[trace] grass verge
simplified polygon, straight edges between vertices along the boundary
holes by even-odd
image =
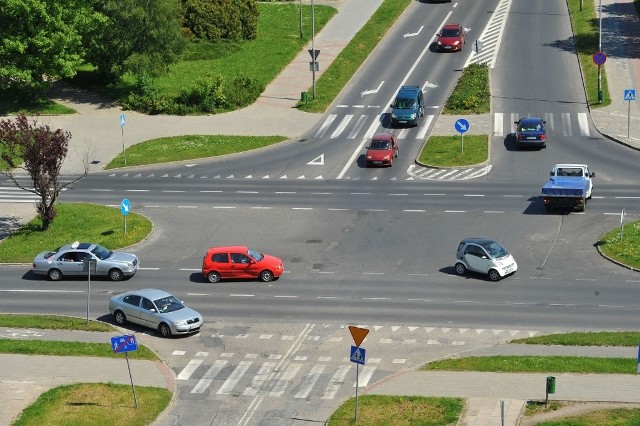
[[[443,114],[484,114],[490,112],[490,105],[491,99],[489,81],[489,67],[485,64],[472,64],[464,69],[454,89],[448,99],[443,110]]]
[[[36,99],[30,99],[24,95],[18,94],[7,94],[0,98],[0,115],[16,115],[23,112],[26,115],[33,115],[37,114],[44,115],[52,115],[73,114],[77,112],[76,110],[65,106],[45,97],[40,97]]]
[[[212,157],[247,151],[275,144],[288,139],[283,136],[236,136],[214,135],[188,135],[184,136],[167,137],[149,140],[131,146],[125,150],[126,166],[135,166],[163,163],[200,158]],[[125,166],[125,161],[122,152],[107,164],[106,169],[110,169]]]
[[[615,408],[611,409],[594,411],[586,414],[572,416],[555,420],[536,423],[536,426],[583,426],[604,425],[627,426],[635,426],[640,424],[640,409],[634,408]]]
[[[418,157],[417,161],[422,164],[438,167],[467,166],[483,163],[488,159],[488,135],[466,135],[463,143],[460,136],[431,136],[423,148]]]
[[[41,222],[39,218],[34,219],[7,238],[0,242],[0,263],[31,263],[37,253],[46,250],[52,250],[62,245],[78,241],[98,243],[112,250],[133,245],[145,239],[152,232],[152,223],[146,218],[131,211],[127,216],[127,233],[124,232],[124,221],[120,209],[84,203],[63,204],[59,202],[56,206],[58,214],[47,231],[41,231]],[[118,204],[121,199],[114,199],[113,203]]]
[[[376,426],[390,425],[399,426],[431,426],[452,425],[457,423],[463,409],[463,400],[458,398],[445,398],[406,396],[365,395],[358,398],[358,425]],[[340,426],[355,425],[355,398],[350,398],[339,407],[332,415],[328,421],[328,426]]]
[[[607,374],[636,374],[637,360],[629,358],[602,358],[555,356],[488,356],[484,357],[467,357],[456,359],[450,359],[432,362],[423,366],[422,370],[496,372],[545,373],[584,373]]]
[[[301,110],[309,112],[324,112],[368,57],[396,20],[413,0],[385,0],[344,49],[338,55],[328,68],[316,82],[316,96],[314,100],[312,87],[308,92],[308,103],[298,105]]]
[[[625,224],[623,228],[618,227],[603,235],[597,244],[602,253],[611,258],[621,263],[640,270],[640,220],[629,224]]]
[[[124,358],[123,353],[114,353],[110,342],[99,343],[38,340],[28,340],[0,339],[0,353],[6,353],[28,355],[72,356],[104,357],[109,358]],[[134,359],[154,361],[158,359],[157,355],[143,345],[138,345],[138,349],[128,353],[129,358]]]
[[[0,327],[15,328],[28,328],[58,330],[76,330],[87,331],[106,332],[115,331],[116,329],[110,325],[95,321],[91,321],[87,322],[86,319],[49,315],[34,315],[12,314],[0,314]]]
[[[636,347],[640,341],[640,332],[576,332],[572,333],[567,333],[538,336],[513,340],[509,343],[522,344],[554,345],[571,346],[599,346],[622,347]]]
[[[151,387],[136,386],[135,390],[138,404],[136,408],[131,386],[118,384],[87,384],[83,383],[56,387],[45,392],[32,404],[22,412],[19,418],[14,422],[12,426],[51,425],[98,425],[103,424],[129,426],[150,425],[169,404],[171,399],[171,393],[168,389]]]
[[[594,107],[608,106],[611,102],[610,96],[608,92],[606,74],[604,68],[601,69],[601,86],[603,93],[603,99],[602,103],[598,103],[598,66],[593,63],[593,56],[599,49],[599,21],[597,18],[596,2],[587,0],[568,0],[568,3],[570,15],[578,57],[584,80],[588,104]],[[582,12],[580,10],[582,4]]]

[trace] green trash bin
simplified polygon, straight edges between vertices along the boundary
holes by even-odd
[[[308,93],[306,92],[301,92],[301,102],[304,102],[306,104],[308,101]]]
[[[546,381],[546,390],[548,394],[554,394],[556,391],[556,378],[553,376],[547,376]]]

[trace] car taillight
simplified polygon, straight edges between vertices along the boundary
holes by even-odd
[[[522,140],[523,139],[523,135],[522,134],[518,134],[518,140]]]
[[[541,135],[541,140],[544,141],[546,140],[546,135],[544,134]]]

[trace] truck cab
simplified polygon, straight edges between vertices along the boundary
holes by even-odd
[[[543,201],[546,209],[549,210],[554,207],[558,207],[571,208],[580,211],[585,211],[587,200],[591,199],[593,186],[592,180],[595,176],[595,172],[591,172],[587,165],[579,164],[556,164],[552,169],[550,173],[550,178],[542,188]]]

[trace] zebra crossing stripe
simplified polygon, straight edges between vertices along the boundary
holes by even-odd
[[[188,380],[198,367],[203,361],[204,360],[198,359],[192,359],[194,360],[190,360],[188,364],[184,368],[177,376],[177,380]]]
[[[503,129],[503,121],[504,117],[503,113],[495,113],[494,116],[494,135],[497,136],[502,137],[504,136]]]
[[[290,364],[280,377],[276,382],[272,390],[269,394],[269,396],[278,397],[282,396],[287,387],[289,383],[295,376],[301,367],[301,364]]]
[[[363,115],[358,118],[358,119],[354,127],[349,134],[347,138],[350,139],[355,139],[363,126],[365,122],[368,117],[368,115]]]
[[[370,380],[373,374],[377,368],[376,366],[364,366],[359,374],[358,381],[358,386],[359,388],[364,387],[366,387]],[[356,383],[354,381],[353,387],[356,387]]]
[[[194,393],[199,394],[204,392],[208,388],[215,378],[220,372],[225,365],[226,367],[227,361],[225,360],[216,360],[214,363],[207,371],[192,390],[190,393]]]
[[[426,136],[426,134],[434,118],[434,115],[428,115],[426,118],[424,123],[417,135],[415,139],[420,139],[424,140]]]
[[[365,139],[369,139],[372,138],[380,124],[378,117],[379,116],[375,116],[373,121],[364,136]]]
[[[237,384],[252,364],[252,361],[241,361],[238,366],[234,369],[232,373],[218,390],[215,394],[222,395],[229,395],[233,389]]]
[[[244,390],[243,395],[251,396],[255,396],[259,390],[263,387],[274,368],[277,363],[271,362],[265,362],[258,371],[247,388]]]
[[[409,129],[407,128],[403,128],[405,129],[402,129],[397,133],[396,138],[399,140],[405,139],[407,136],[409,132]]]
[[[316,133],[315,138],[322,138],[337,116],[336,114],[330,114],[322,125],[318,130]]]
[[[589,126],[588,122],[587,115],[586,113],[578,113],[578,120],[580,132],[581,136],[590,136]]]
[[[333,399],[337,393],[340,387],[344,382],[345,378],[351,367],[350,365],[348,366],[339,366],[338,368],[330,380],[327,386],[321,396],[321,399]]]
[[[311,370],[309,374],[305,377],[300,385],[300,389],[293,398],[302,399],[307,398],[327,365],[314,365]]]
[[[346,115],[341,121],[340,123],[331,135],[330,138],[337,138],[344,130],[353,117],[353,115]]]
[[[570,123],[570,114],[568,113],[561,113],[562,124],[563,130],[563,135],[566,136],[573,136],[573,134]]]

